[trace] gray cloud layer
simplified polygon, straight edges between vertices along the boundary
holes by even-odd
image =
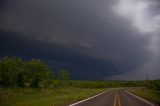
[[[145,77],[141,74],[147,71],[154,74],[151,78],[159,78],[160,71],[158,71],[160,68],[158,64],[160,59],[159,40],[160,19],[159,6],[160,4],[158,0],[138,0],[140,1],[132,0],[86,0],[40,0],[3,0],[1,3],[0,13],[1,44],[0,49],[4,52],[1,52],[1,56],[10,55],[16,55],[24,57],[37,57],[46,60],[50,65],[58,68],[65,67],[71,70],[73,78],[82,79],[109,79],[129,79],[128,74],[126,78],[126,73],[137,73],[140,71],[138,79]],[[153,70],[146,70],[146,65],[151,68],[154,67]],[[30,51],[29,54],[25,52]],[[137,11],[134,7],[138,8]],[[110,78],[107,76],[113,76]]]

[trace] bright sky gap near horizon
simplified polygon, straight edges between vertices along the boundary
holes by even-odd
[[[100,79],[105,80],[109,79],[124,80],[141,80],[146,79],[146,72],[148,73],[149,79],[160,79],[160,0],[0,0],[0,57],[11,56],[18,56],[26,59],[35,58],[39,58],[46,62],[55,71],[61,68],[65,68],[69,70],[73,79]]]

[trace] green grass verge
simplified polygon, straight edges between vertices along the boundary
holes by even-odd
[[[26,88],[22,89],[18,88],[19,89],[15,88],[17,89],[11,89],[3,90],[5,89],[0,89],[0,106],[64,106],[67,104],[73,103],[73,102],[81,100],[93,95],[97,94],[104,91],[107,91],[107,89],[88,89],[72,88],[68,88],[50,89],[36,89]]]
[[[139,96],[146,99],[146,100],[150,100],[152,102],[160,105],[160,91],[153,90],[143,89],[133,89],[135,90],[130,90],[130,92]]]

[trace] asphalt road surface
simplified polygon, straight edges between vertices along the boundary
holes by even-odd
[[[125,91],[126,90],[122,90],[118,89],[120,90],[114,90],[104,93],[92,98],[89,98],[89,99],[78,102],[71,105],[68,106],[158,106],[156,105],[155,105],[152,103],[138,97]]]

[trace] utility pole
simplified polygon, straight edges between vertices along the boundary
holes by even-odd
[[[148,77],[148,73],[146,71],[146,80],[148,81],[149,80]]]

